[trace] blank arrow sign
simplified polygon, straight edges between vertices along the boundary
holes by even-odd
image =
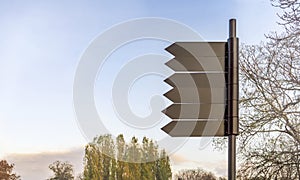
[[[171,136],[174,137],[189,137],[210,136],[225,136],[224,120],[219,120],[221,121],[173,121],[168,124],[162,128],[161,129]]]
[[[224,57],[226,56],[225,51],[226,42],[176,42],[165,49],[176,57],[182,57],[186,58],[187,57]]]
[[[198,57],[197,59],[192,57],[183,58],[179,57],[175,57],[177,58],[172,59],[166,63],[165,64],[169,67],[175,71],[222,71],[220,70],[224,71],[225,67],[225,57]]]
[[[211,88],[213,89],[207,88],[181,88],[179,89],[175,87],[169,91],[164,94],[164,96],[168,98],[170,100],[175,103],[197,103],[195,104],[205,103],[209,104],[214,103],[225,103],[225,88]]]
[[[162,112],[172,119],[224,119],[225,105],[223,104],[172,104],[164,110]]]
[[[215,88],[213,87],[221,88],[225,88],[225,81],[224,74],[222,73],[176,73],[174,74],[165,80],[164,79],[165,82],[173,87],[182,88],[182,87],[203,88]]]

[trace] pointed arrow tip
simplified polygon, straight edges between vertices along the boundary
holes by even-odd
[[[170,117],[169,109],[174,105],[172,103],[171,105],[162,110],[163,111],[160,111],[168,117],[172,119],[172,117]]]
[[[170,122],[160,129],[163,131],[169,135],[169,136],[173,137],[171,132],[176,125],[176,122],[172,121]]]
[[[161,112],[165,114],[166,116],[167,108],[166,108],[161,111]]]
[[[177,43],[172,43],[172,44],[166,47],[165,50],[169,52],[168,50],[174,45]]]
[[[174,43],[165,48],[166,51],[175,56],[174,52],[174,48],[179,45],[175,44],[177,43]]]
[[[182,65],[174,58],[165,63],[165,65],[171,69],[175,72],[176,72],[178,68],[176,67],[179,66],[184,66]]]
[[[166,97],[168,98],[168,94],[174,90],[174,88],[173,88],[169,90],[162,95]]]
[[[174,103],[174,99],[173,101],[171,93],[174,91],[174,88],[171,89],[162,95],[165,97],[169,100]]]
[[[163,81],[172,87],[176,86],[175,85],[172,81],[173,80],[169,80],[171,79],[169,78],[174,75],[172,75],[168,78]]]

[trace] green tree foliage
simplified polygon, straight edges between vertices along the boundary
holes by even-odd
[[[100,179],[100,175],[104,174],[103,173],[103,164],[98,160],[102,158],[102,153],[99,153],[99,151],[96,145],[91,143],[85,147],[85,160],[84,175],[84,179],[91,179],[89,180],[96,179]]]
[[[143,148],[142,155],[142,162],[144,163],[141,163],[141,180],[155,179],[155,174],[154,170],[155,165],[155,161],[153,161],[153,160],[155,156],[154,154],[156,150],[152,146],[151,148],[150,143],[152,144],[154,143],[147,138],[145,136],[142,141],[142,146],[143,144],[142,150]]]
[[[124,162],[126,158],[126,153],[125,155],[126,149],[126,144],[123,135],[119,135],[116,139],[116,143],[117,149],[116,148],[117,153],[117,157],[116,174],[117,179],[126,179],[126,178],[129,174],[129,169],[128,164]]]
[[[0,180],[16,180],[20,179],[20,176],[19,176],[14,173],[13,174],[14,164],[10,164],[5,160],[1,160],[0,163]]]
[[[129,177],[141,177],[141,170],[140,172],[141,167],[141,163],[138,162],[141,162],[141,150],[138,143],[138,139],[135,137],[133,137],[127,151],[128,153],[128,161],[133,163],[129,163]]]
[[[114,157],[114,143],[112,139],[111,135],[103,135],[105,136],[100,136],[94,139],[94,141],[86,146],[85,149],[85,162],[84,175],[84,179],[89,179],[94,180],[92,179],[104,180],[115,179],[115,173],[110,173],[115,170],[115,166],[117,165],[113,162],[116,161],[111,157]]]
[[[170,165],[170,160],[165,151],[163,149],[160,154],[160,159],[156,161],[156,168],[157,168],[156,173],[157,175],[156,174],[157,179],[163,180],[168,179],[173,176],[172,175]]]
[[[130,143],[125,142],[123,135],[119,135],[114,141],[110,135],[104,135],[95,138],[92,143],[88,144],[85,149],[85,163],[83,179],[88,180],[111,180],[115,179],[120,180],[137,180],[135,179],[144,180],[164,180],[171,179],[172,175],[170,165],[170,161],[165,151],[158,152],[158,146],[151,140],[145,137],[143,139],[141,145],[136,137],[132,137]]]
[[[73,170],[73,166],[67,162],[65,162],[55,161],[55,162],[49,165],[49,169],[53,171],[54,175],[48,180],[72,180],[74,179]]]
[[[213,173],[205,171],[205,170],[198,168],[199,169],[194,169],[182,170],[176,174],[175,175],[175,179],[178,180],[222,180],[227,178],[221,177],[217,178]]]
[[[104,180],[115,179],[114,174],[112,174],[112,170],[116,169],[115,168],[115,162],[114,164],[115,159],[112,157],[115,157],[114,147],[114,143],[112,138],[111,135],[106,135],[104,136],[100,136],[97,141],[97,144],[102,157],[100,163],[102,163],[103,173],[103,178]]]

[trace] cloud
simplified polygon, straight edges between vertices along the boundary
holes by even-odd
[[[182,165],[186,163],[191,162],[191,161],[187,159],[187,158],[182,155],[178,154],[173,154],[170,158],[171,161],[173,165]]]
[[[3,158],[5,159],[10,163],[16,164],[15,165],[15,172],[19,175],[20,175],[22,180],[37,180],[46,179],[50,177],[51,176],[51,172],[48,167],[49,165],[50,164],[57,160],[63,161],[67,161],[73,165],[74,167],[75,174],[81,173],[83,169],[83,165],[84,149],[83,147],[74,148],[68,151],[60,152],[47,152],[32,154],[10,154]]]

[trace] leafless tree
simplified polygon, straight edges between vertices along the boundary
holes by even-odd
[[[213,173],[205,171],[205,170],[199,168],[197,169],[192,169],[182,170],[176,174],[175,175],[175,179],[182,180],[213,180],[217,180],[217,178]]]
[[[254,46],[242,45],[240,52],[241,88],[240,116],[241,130],[239,150],[243,163],[239,172],[239,179],[300,179],[300,27],[300,3],[296,0],[272,0],[274,6],[281,8],[283,12],[280,16],[282,22],[280,24],[285,27],[285,32],[281,34],[273,33],[268,36],[267,42]]]
[[[300,4],[299,0],[271,0],[273,6],[280,8],[283,10],[283,13],[279,14],[278,15],[281,20],[281,22],[279,22],[279,24],[284,26],[287,32],[286,36],[287,35],[292,36],[299,36],[300,30],[300,11],[299,13],[300,8]]]

